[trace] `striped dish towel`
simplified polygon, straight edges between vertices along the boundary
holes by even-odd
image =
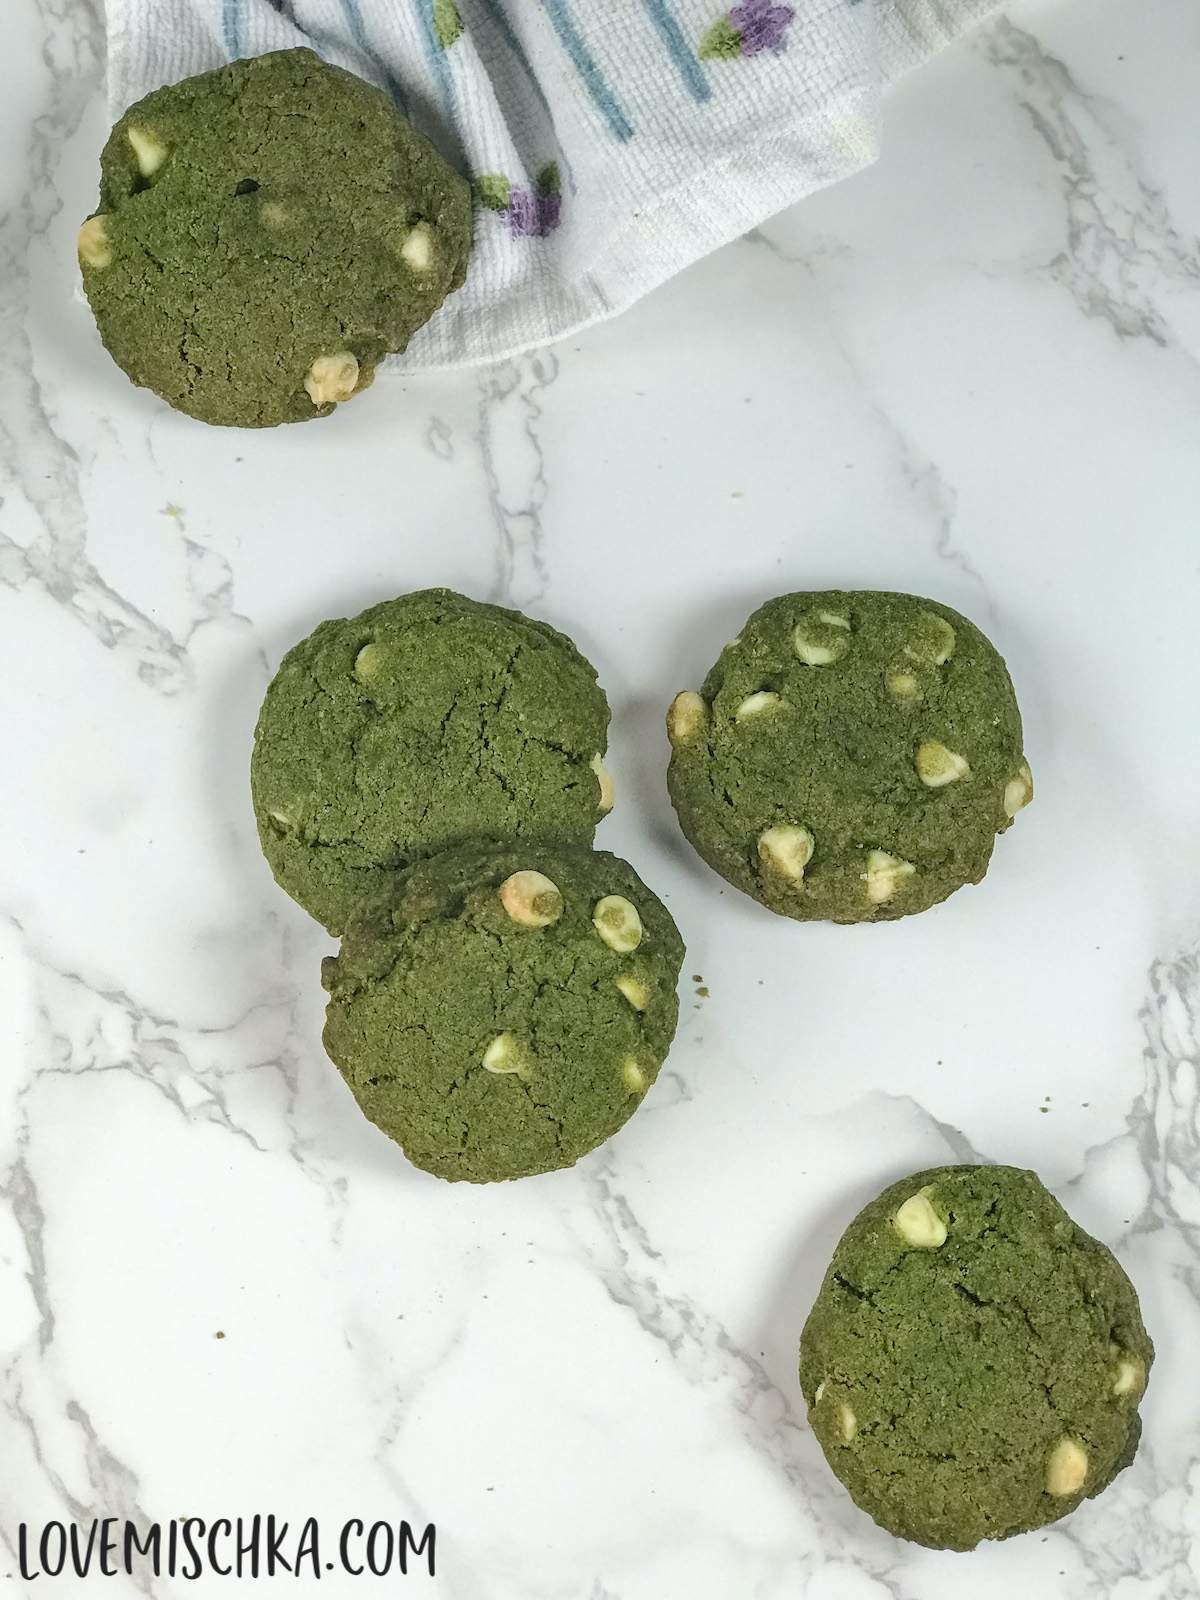
[[[881,90],[994,8],[995,0],[167,0],[108,0],[108,93],[113,117],[153,88],[240,57],[301,44],[389,90],[402,110],[473,180],[477,199],[476,246],[467,284],[417,336],[393,368],[441,368],[494,360],[553,341],[621,310],[687,265],[806,195],[861,168],[877,155]]]

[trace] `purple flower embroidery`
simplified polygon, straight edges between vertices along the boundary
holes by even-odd
[[[551,161],[539,171],[532,185],[514,185],[503,174],[485,174],[476,179],[476,192],[482,206],[506,216],[513,238],[546,237],[560,225],[562,207],[561,184],[557,165]]]
[[[536,236],[538,232],[538,212],[537,197],[530,188],[523,186],[513,186],[509,193],[507,213],[511,231],[514,237]]]
[[[558,227],[561,216],[562,198],[559,192],[539,194],[539,218],[541,235],[546,236]]]
[[[514,237],[546,237],[558,226],[561,212],[561,196],[556,193],[538,193],[526,186],[514,186],[510,191],[508,210],[509,226]]]
[[[766,48],[777,52],[786,46],[785,35],[795,16],[792,5],[773,3],[773,0],[743,0],[742,4],[734,6],[728,14],[729,23],[740,37],[742,55],[755,55]]]

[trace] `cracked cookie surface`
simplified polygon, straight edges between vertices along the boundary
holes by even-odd
[[[1023,752],[1021,719],[1005,663],[978,627],[941,603],[896,593],[827,591],[785,595],[765,603],[721,655],[701,690],[678,694],[667,717],[672,749],[668,786],[683,832],[696,850],[722,877],[775,912],[797,919],[850,923],[891,919],[922,911],[985,875],[995,840],[1032,796],[1032,780]]]
[[[327,621],[287,653],[269,687],[258,720],[251,766],[252,798],[263,851],[280,886],[332,932],[341,932],[353,903],[381,877],[445,848],[479,838],[529,838],[588,844],[611,802],[611,786],[599,760],[606,748],[609,707],[591,666],[566,637],[542,622],[437,588],[386,601],[353,618]]]
[[[832,1469],[859,1506],[893,1534],[931,1547],[962,1550],[1051,1523],[1106,1487],[1134,1457],[1140,1433],[1138,1407],[1154,1355],[1134,1288],[1110,1251],[1078,1227],[1032,1172],[1008,1167],[963,1165],[921,1171],[887,1189],[855,1218],[841,1239],[800,1339],[800,1382],[813,1428]]]
[[[355,909],[339,954],[323,964],[323,982],[330,995],[323,1042],[365,1115],[400,1145],[412,1163],[445,1179],[487,1182],[527,1176],[571,1165],[617,1131],[639,1106],[669,1049],[679,1015],[676,987],[685,949],[671,916],[628,864],[607,853],[530,844],[469,846],[422,861],[379,888]]]
[[[134,383],[148,387],[176,408],[208,423],[257,428],[321,416],[368,385],[382,356],[400,350],[463,280],[472,236],[469,186],[406,121],[384,92],[301,48],[240,61],[155,91],[124,112],[104,146],[98,211],[80,230],[79,252],[83,281],[104,344]]]

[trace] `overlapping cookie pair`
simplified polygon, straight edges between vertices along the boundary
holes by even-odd
[[[544,623],[443,590],[428,590],[387,601],[354,618],[325,622],[287,654],[269,688],[259,718],[252,761],[252,795],[263,850],[280,885],[344,943],[322,972],[330,996],[324,1044],[366,1115],[400,1144],[412,1162],[444,1178],[482,1182],[516,1178],[570,1165],[622,1127],[655,1079],[675,1031],[683,943],[668,912],[627,863],[590,847],[597,824],[613,804],[613,785],[603,765],[610,709],[592,667],[567,638]]]

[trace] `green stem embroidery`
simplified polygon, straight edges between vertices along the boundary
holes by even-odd
[[[479,202],[486,209],[497,212],[505,212],[510,204],[511,192],[511,184],[509,179],[501,174],[482,174],[475,179],[475,187]]]
[[[703,37],[698,48],[698,54],[701,59],[731,59],[740,56],[742,48],[742,39],[727,17],[721,17],[707,32]]]
[[[443,49],[449,49],[459,38],[464,30],[461,18],[454,0],[433,0],[433,26],[438,41]]]

